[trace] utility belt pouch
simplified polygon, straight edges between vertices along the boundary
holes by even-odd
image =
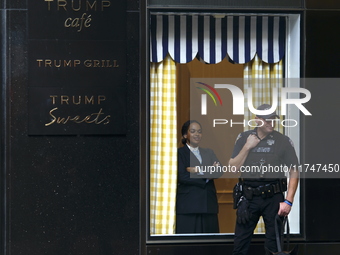
[[[269,198],[273,196],[274,194],[274,190],[272,185],[268,184],[267,184],[264,186],[265,190],[265,196],[266,198],[270,197]]]
[[[243,194],[244,192],[244,196],[247,200],[251,200],[253,197],[253,189],[250,187],[245,186],[244,189]]]
[[[260,196],[265,199],[267,196],[267,187],[265,186],[261,186],[258,188],[260,191]]]
[[[234,186],[233,191],[233,209],[237,209],[237,206],[239,201],[241,197],[243,192],[242,193],[243,185],[240,183],[238,183]]]
[[[279,183],[281,191],[282,192],[288,191],[287,190],[287,180],[285,177],[284,179],[280,179]]]

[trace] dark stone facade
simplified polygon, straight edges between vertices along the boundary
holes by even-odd
[[[60,135],[56,136],[42,135],[28,135],[28,1],[5,0],[0,2],[1,40],[1,144],[0,153],[1,171],[0,185],[1,193],[1,254],[11,255],[70,254],[74,255],[143,254],[226,254],[232,251],[232,243],[168,244],[147,244],[146,236],[147,176],[146,161],[147,139],[145,125],[148,121],[146,109],[147,101],[145,38],[145,16],[147,9],[145,3],[132,0],[126,0],[126,20],[125,24],[127,48],[126,55],[126,129],[125,135]],[[335,1],[304,0],[306,2],[296,1],[296,6],[282,7],[279,11],[302,13],[302,77],[339,77],[338,26],[340,22],[340,4]],[[302,198],[302,235],[292,240],[300,245],[300,254],[335,254],[339,249],[340,229],[333,226],[340,226],[336,196],[340,183],[338,179],[326,180],[301,180]],[[302,161],[318,163],[338,163],[339,119],[339,100],[340,86],[328,88],[327,84],[308,88],[316,98],[307,104],[313,113],[313,118],[305,119],[302,134]],[[254,242],[251,248],[253,254],[262,254],[262,243]],[[253,8],[257,11],[265,11],[269,9],[265,4]],[[235,6],[232,8],[251,9],[251,6]]]

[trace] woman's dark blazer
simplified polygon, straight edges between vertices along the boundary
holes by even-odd
[[[202,158],[202,165],[198,160],[194,154],[190,150],[187,145],[185,145],[178,149],[178,185],[177,189],[176,212],[178,214],[190,214],[195,213],[202,214],[207,213],[214,214],[218,213],[218,205],[215,186],[213,180],[206,181],[208,179],[218,177],[206,172],[204,176],[199,176],[195,173],[189,173],[186,169],[187,167],[206,166],[212,166],[215,162],[219,162],[216,156],[212,150],[207,148],[199,148],[200,154]],[[195,177],[201,177],[199,178],[190,178],[190,176]],[[222,173],[218,174],[219,177]]]

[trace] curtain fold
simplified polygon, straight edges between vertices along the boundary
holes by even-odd
[[[175,234],[175,213],[177,180],[177,143],[176,88],[176,66],[174,61],[168,56],[160,63],[151,63],[150,70],[150,235],[161,234]]]

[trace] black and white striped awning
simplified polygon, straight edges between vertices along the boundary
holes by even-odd
[[[151,15],[151,26],[150,37],[151,35],[150,56],[151,62],[160,62],[169,53],[174,60],[179,63],[186,63],[192,61],[198,53],[200,57],[206,62],[212,64],[222,61],[227,55],[236,63],[244,64],[250,61],[257,54],[264,62],[271,63],[275,63],[281,60],[284,55],[285,49],[286,27],[286,18],[282,16],[262,16],[244,15],[240,16],[194,15],[180,15],[174,14],[158,15]]]

